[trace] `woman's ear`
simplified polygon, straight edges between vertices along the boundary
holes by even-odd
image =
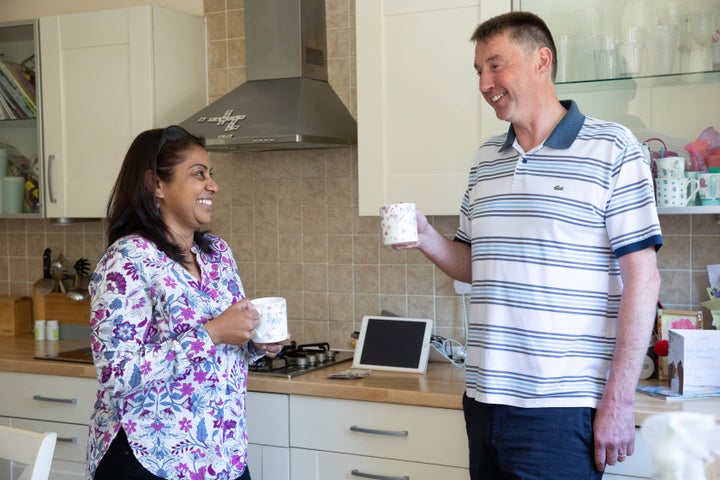
[[[164,198],[164,191],[162,187],[162,183],[157,179],[155,179],[152,171],[148,169],[145,173],[144,180],[146,190],[154,193],[155,198]]]

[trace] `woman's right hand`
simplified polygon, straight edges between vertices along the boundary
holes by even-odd
[[[259,314],[248,298],[244,299],[230,306],[217,317],[207,322],[205,326],[214,344],[222,344],[243,345],[248,343],[256,334],[255,330],[259,323]]]

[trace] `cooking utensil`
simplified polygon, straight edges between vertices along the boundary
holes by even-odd
[[[89,260],[81,257],[74,265],[74,269],[76,273],[74,287],[67,292],[67,298],[73,301],[84,301],[90,296],[87,287],[87,275],[89,271]]]
[[[34,286],[38,293],[43,296],[48,294],[56,289],[56,284],[51,275],[51,248],[45,248],[43,255],[43,278],[35,282]]]
[[[64,280],[70,277],[70,267],[68,262],[66,258],[60,253],[52,263],[50,271],[53,278],[57,284],[59,288],[61,293],[67,293],[66,288],[64,284]]]

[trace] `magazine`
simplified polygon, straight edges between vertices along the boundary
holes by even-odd
[[[655,385],[639,385],[636,390],[657,398],[663,399],[669,402],[716,397],[720,397],[720,387],[710,387],[690,393],[680,394],[672,390],[669,386]]]

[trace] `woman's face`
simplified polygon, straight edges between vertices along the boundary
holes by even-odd
[[[201,226],[211,222],[213,197],[219,188],[212,176],[212,165],[206,150],[199,146],[195,145],[184,152],[184,160],[174,167],[172,179],[168,182],[158,180],[157,194],[160,214],[164,221],[171,231],[181,234],[187,234],[195,231]]]

